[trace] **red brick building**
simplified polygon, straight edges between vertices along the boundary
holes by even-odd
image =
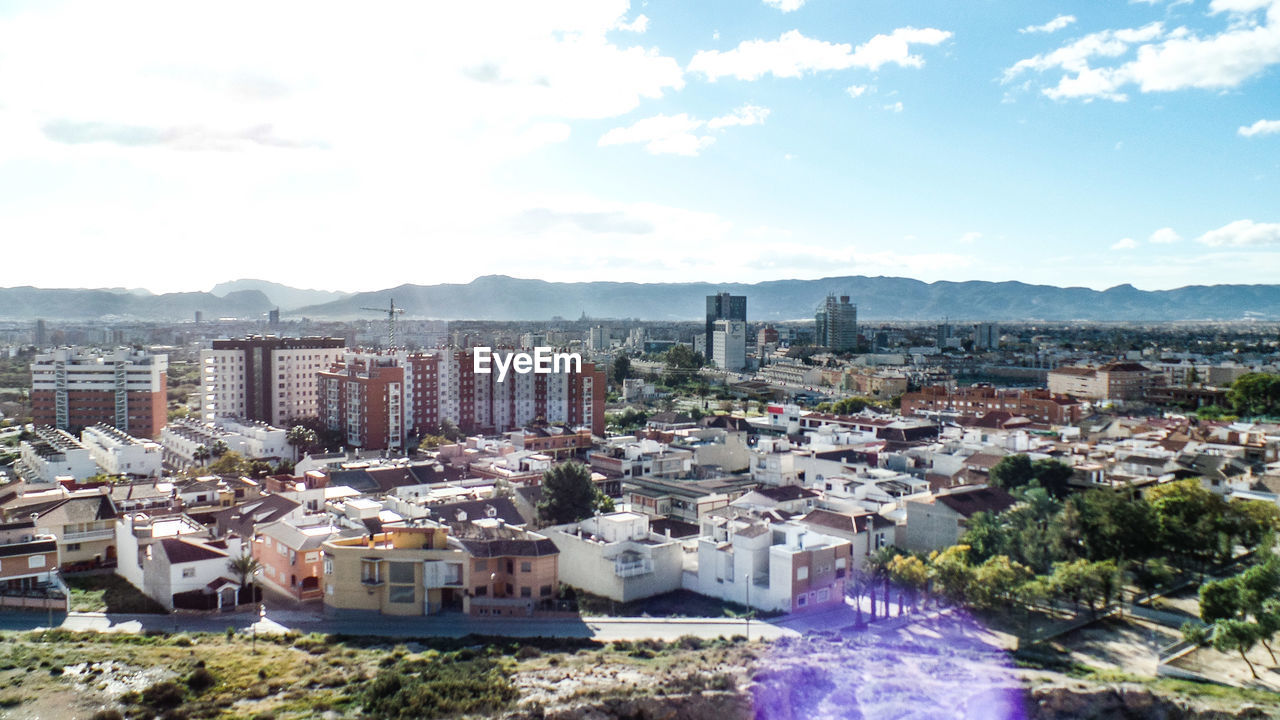
[[[344,432],[349,445],[366,449],[402,449],[411,438],[436,431],[446,419],[468,433],[497,434],[529,426],[561,425],[573,428],[584,427],[598,435],[604,435],[605,374],[589,362],[574,370],[545,373],[509,373],[500,381],[498,372],[476,373],[472,350],[445,350],[420,353],[347,353],[318,376],[319,418],[332,430]],[[548,437],[546,449],[552,450],[568,441]]]
[[[903,394],[901,410],[904,415],[954,414],[961,417],[978,418],[999,411],[1047,424],[1071,424],[1079,421],[1082,414],[1082,404],[1074,398],[1040,389],[1001,389],[983,385],[950,389],[944,386],[930,386],[916,392]]]
[[[104,423],[138,438],[155,438],[167,421],[167,356],[122,348],[108,353],[70,348],[61,348],[46,354],[37,355],[31,366],[32,380],[31,398],[33,419],[36,426],[46,425],[76,433],[88,426]]]

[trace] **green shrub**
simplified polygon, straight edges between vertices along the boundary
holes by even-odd
[[[430,663],[418,661],[406,661],[399,668],[380,671],[374,679],[363,684],[356,696],[367,716],[392,720],[407,720],[411,718],[451,716],[465,714],[493,714],[509,706],[518,697],[518,692],[497,661],[486,658],[460,660],[456,656],[453,662]]]
[[[199,667],[186,678],[186,684],[191,691],[198,694],[203,692],[214,686],[217,681],[213,674],[204,667]]]
[[[163,681],[154,684],[143,690],[141,696],[142,703],[153,708],[159,709],[176,707],[182,703],[185,697],[185,692],[181,686],[171,681]]]

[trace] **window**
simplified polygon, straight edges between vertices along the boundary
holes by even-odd
[[[488,588],[484,585],[480,585],[475,587],[473,593],[475,597],[486,597]]]
[[[391,583],[396,584],[411,584],[415,582],[414,563],[410,562],[391,562],[389,577]]]
[[[552,593],[552,586],[548,584],[549,585],[541,585],[539,593],[541,597],[549,597]]]
[[[66,546],[66,550],[69,552],[73,552],[78,551],[82,548],[80,543],[71,543]]]
[[[809,575],[809,568],[806,566],[802,566],[797,569],[797,580],[804,580],[808,579]]]
[[[532,568],[531,562],[526,561],[521,563],[521,573],[527,573],[531,572]]]
[[[806,595],[802,594],[796,597],[796,603],[797,607],[805,607],[807,604],[807,599]]]
[[[514,589],[512,583],[505,583],[505,596],[510,597],[514,596]]]
[[[304,562],[309,563],[314,563],[319,561],[320,557],[320,553],[317,551],[307,552],[304,558]]]
[[[475,561],[474,569],[477,571],[482,571],[487,570],[487,560],[481,559]]]
[[[393,585],[389,587],[388,600],[392,603],[414,603],[416,598],[415,589],[414,585]]]
[[[512,559],[507,559],[506,564],[506,573],[510,574],[514,573],[514,563]]]
[[[28,568],[41,568],[45,566],[45,555],[31,555],[28,560]]]
[[[195,577],[195,568],[184,568],[182,572],[182,578],[191,578]]]
[[[818,591],[817,598],[817,602],[827,602],[830,597],[830,590],[825,588]]]
[[[532,597],[532,588],[529,586],[521,586],[520,591],[520,597],[524,598],[528,598]]]

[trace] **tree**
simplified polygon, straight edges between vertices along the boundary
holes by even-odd
[[[197,446],[192,453],[192,458],[194,460],[202,465],[212,456],[212,454],[209,448],[202,444]]]
[[[967,520],[965,532],[960,542],[971,547],[970,554],[976,561],[983,561],[1003,552],[1006,544],[1006,531],[1004,525],[1000,520],[997,515],[980,510]]]
[[[863,411],[871,402],[869,399],[857,396],[844,398],[838,401],[831,406],[831,413],[839,415],[846,415],[855,414]]]
[[[912,610],[916,607],[919,593],[926,588],[930,576],[929,569],[921,559],[914,555],[897,555],[890,560],[887,568],[891,581],[901,588],[905,588],[910,595]]]
[[[951,546],[941,551],[933,551],[928,558],[933,571],[933,575],[943,593],[955,602],[963,602],[968,598],[973,581],[974,574],[968,558],[970,548],[966,545],[961,544]]]
[[[434,450],[442,446],[450,443],[449,439],[442,435],[430,434],[426,434],[421,439],[419,443],[419,451],[429,451]]]
[[[1196,479],[1184,479],[1155,487],[1148,491],[1147,498],[1156,515],[1160,530],[1159,535],[1161,543],[1186,561],[1193,560],[1201,562],[1220,553],[1219,533],[1223,530],[1223,520],[1226,513],[1226,504],[1224,500],[1207,489]]]
[[[244,458],[240,453],[233,451],[228,451],[208,466],[208,471],[213,474],[222,475],[247,475],[251,473],[251,463]]]
[[[1062,499],[1069,493],[1069,482],[1074,474],[1073,468],[1056,459],[1046,458],[1032,462],[1032,471],[1035,481],[1055,498]]]
[[[622,382],[630,377],[631,361],[629,356],[625,354],[620,354],[614,361],[612,365],[614,380],[620,386]]]
[[[233,558],[228,561],[228,568],[238,579],[241,588],[245,587],[249,584],[250,580],[262,567],[260,562],[250,554],[243,554]]]
[[[986,608],[1010,607],[1018,600],[1019,588],[1033,577],[1033,573],[1023,565],[1012,561],[1006,555],[999,555],[990,558],[973,570],[972,581],[972,598],[975,605]]]
[[[219,439],[216,440],[210,445],[209,450],[213,458],[217,459],[223,456],[229,451],[229,447],[225,441]]]
[[[286,439],[287,443],[294,449],[295,457],[299,457],[314,448],[318,442],[318,436],[315,431],[301,425],[295,425],[287,432]]]
[[[1212,637],[1212,645],[1220,652],[1237,651],[1248,667],[1254,679],[1260,679],[1253,665],[1246,655],[1259,642],[1261,631],[1257,624],[1242,620],[1234,619],[1225,619],[1214,623]]]
[[[514,496],[515,491],[511,482],[505,478],[500,477],[495,480],[492,496],[496,498],[510,498]]]
[[[989,473],[990,485],[1010,490],[1027,485],[1035,477],[1030,458],[1024,454],[1017,454],[1004,457],[992,467]]]
[[[613,503],[595,485],[591,478],[591,471],[580,463],[570,461],[554,467],[544,472],[542,483],[542,499],[537,506],[539,518],[544,524],[553,525],[575,522],[591,515]]]
[[[1253,372],[1244,374],[1233,382],[1227,394],[1227,399],[1235,413],[1242,416],[1274,415],[1280,412],[1280,375]]]

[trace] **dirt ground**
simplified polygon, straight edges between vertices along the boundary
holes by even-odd
[[[1156,624],[1127,619],[1100,622],[1072,632],[1057,639],[1055,645],[1068,652],[1072,661],[1095,668],[1114,670],[1141,677],[1156,677],[1159,647],[1178,641],[1179,632]]]

